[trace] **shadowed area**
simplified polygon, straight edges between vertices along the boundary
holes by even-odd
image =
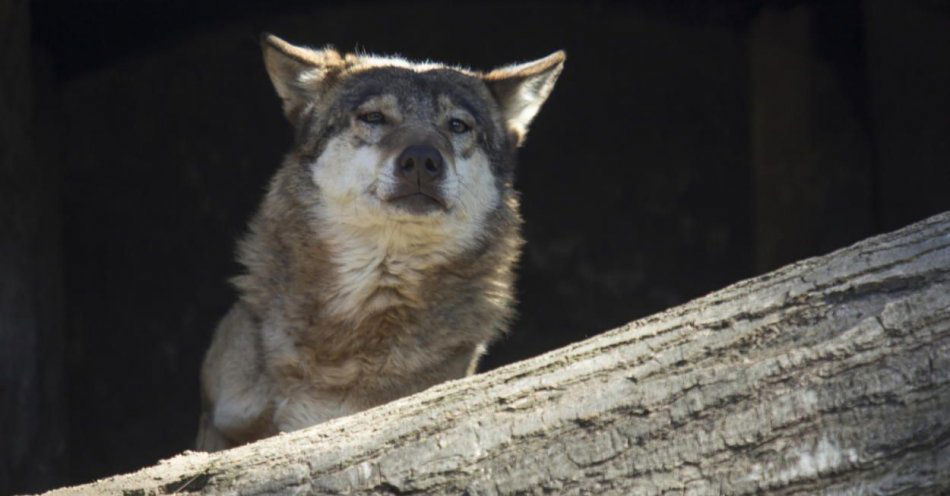
[[[527,243],[519,271],[519,316],[509,336],[492,346],[481,367],[489,369],[539,354],[804,257],[816,255],[950,208],[950,148],[945,121],[950,112],[950,65],[946,64],[950,8],[931,0],[758,1],[524,2],[263,2],[147,1],[0,0],[0,102],[3,114],[0,138],[0,386],[0,493],[33,491],[131,470],[191,447],[198,422],[198,368],[216,322],[235,298],[226,280],[238,273],[233,248],[293,137],[262,65],[258,35],[270,31],[294,43],[399,54],[486,69],[566,50],[568,59],[557,86],[534,123],[520,157],[516,183],[522,193]]]

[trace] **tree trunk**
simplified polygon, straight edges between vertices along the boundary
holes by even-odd
[[[950,212],[892,233],[873,238],[827,256],[805,260],[571,346],[487,373],[442,385],[373,410],[217,454],[187,453],[138,472],[56,492],[60,494],[194,492],[208,494],[404,494],[408,493],[705,494],[948,494],[950,490]]]

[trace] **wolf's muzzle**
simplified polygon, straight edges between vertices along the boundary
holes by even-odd
[[[402,151],[393,164],[394,174],[398,181],[395,194],[391,196],[390,201],[403,207],[414,213],[422,214],[438,208],[446,208],[446,203],[440,187],[445,175],[445,162],[441,153],[433,146],[426,144],[417,144],[408,147]]]

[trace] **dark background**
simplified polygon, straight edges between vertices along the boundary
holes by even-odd
[[[569,60],[554,93],[536,120],[522,155],[517,187],[524,193],[527,245],[520,274],[520,317],[509,337],[493,346],[482,368],[489,369],[559,347],[804,257],[817,255],[950,208],[950,5],[939,0],[555,2],[281,2],[0,0],[0,399],[0,493],[40,490],[135,469],[191,447],[198,411],[198,366],[215,324],[235,296],[225,280],[238,272],[232,249],[291,139],[263,67],[257,41],[260,31],[272,31],[293,42],[427,58],[485,69],[566,49]]]

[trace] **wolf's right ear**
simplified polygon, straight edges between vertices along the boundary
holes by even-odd
[[[512,65],[496,69],[481,77],[498,102],[509,131],[513,133],[516,139],[516,145],[520,146],[523,142],[529,125],[551,92],[557,79],[563,68],[566,55],[563,51],[558,51],[540,59],[525,63]]]
[[[278,95],[282,101],[284,113],[294,126],[302,109],[321,94],[331,76],[343,67],[344,60],[337,51],[331,48],[316,50],[293,45],[271,34],[263,33],[261,40],[265,67]]]

